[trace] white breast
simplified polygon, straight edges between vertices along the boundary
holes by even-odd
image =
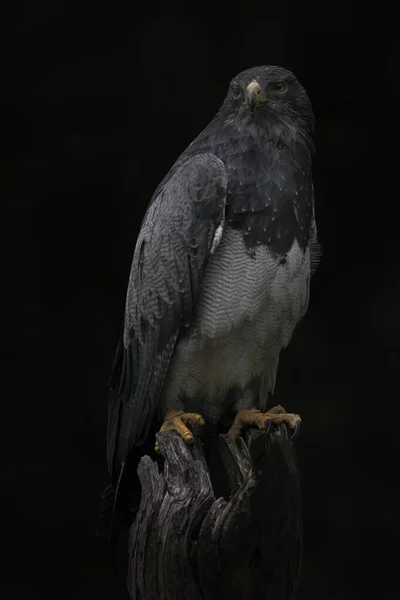
[[[227,229],[217,250],[211,258],[204,276],[194,325],[180,338],[169,371],[163,396],[166,407],[174,407],[179,400],[185,403],[201,398],[209,404],[218,399],[222,400],[233,387],[245,388],[254,377],[260,376],[268,390],[273,390],[279,358],[280,350],[288,344],[297,323],[306,312],[309,298],[310,258],[309,251],[303,252],[296,241],[284,261],[272,255],[266,246],[257,246],[252,257],[245,248],[242,231]]]

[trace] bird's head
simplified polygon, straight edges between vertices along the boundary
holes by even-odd
[[[228,93],[219,113],[226,123],[231,123],[241,129],[250,128],[257,130],[265,129],[272,133],[280,133],[284,136],[295,137],[297,132],[304,135],[312,134],[314,127],[314,115],[311,103],[304,88],[298,81],[292,72],[278,66],[262,66],[249,69],[238,74],[231,82]]]

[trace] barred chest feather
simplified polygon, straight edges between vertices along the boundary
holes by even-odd
[[[227,396],[234,387],[240,392],[258,378],[263,391],[273,391],[281,349],[288,344],[296,325],[306,312],[309,298],[310,266],[310,251],[302,249],[296,239],[284,259],[272,253],[266,245],[257,245],[251,254],[246,247],[242,231],[228,227],[216,252],[212,257],[205,272],[194,324],[181,335],[171,363],[161,403],[162,411],[178,408],[198,411],[211,421],[218,421]]]

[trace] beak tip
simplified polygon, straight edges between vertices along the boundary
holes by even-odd
[[[246,96],[249,107],[253,110],[255,106],[259,103],[263,101],[263,96],[262,89],[260,85],[257,81],[253,81],[246,87]]]

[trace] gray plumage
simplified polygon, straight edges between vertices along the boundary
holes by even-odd
[[[114,471],[114,459],[123,464],[132,443],[140,443],[145,440],[181,328],[192,323],[194,309],[199,293],[202,274],[207,260],[216,247],[215,242],[224,223],[227,182],[226,170],[221,160],[211,154],[198,154],[180,166],[155,197],[145,216],[136,245],[128,286],[124,326],[113,371],[122,368],[117,374],[118,386],[110,395],[108,437],[108,458],[110,472]]]
[[[312,137],[314,118],[310,102],[304,90],[292,73],[278,67],[260,67],[243,72],[234,78],[225,102],[214,119],[179,158],[153,195],[136,244],[128,288],[124,323],[113,369],[109,407],[108,452],[109,468],[115,483],[132,448],[145,442],[154,414],[161,420],[166,411],[175,408],[198,412],[214,424],[222,418],[228,408],[256,407],[265,410],[268,392],[273,392],[281,349],[288,344],[296,325],[307,311],[311,270],[319,260],[311,172]]]
[[[310,254],[308,249],[304,254],[296,241],[288,253],[286,262],[281,266],[266,246],[257,246],[254,256],[247,254],[240,230],[228,229],[223,236],[219,249],[210,260],[203,278],[202,288],[198,300],[196,318],[191,328],[183,332],[177,344],[161,397],[161,417],[167,410],[180,409],[200,413],[208,422],[217,423],[230,401],[236,409],[256,407],[265,410],[269,390],[273,392],[281,347],[287,346],[297,323],[305,313],[308,304],[310,265]],[[234,389],[233,399],[229,394]],[[256,379],[258,386],[253,385]]]

